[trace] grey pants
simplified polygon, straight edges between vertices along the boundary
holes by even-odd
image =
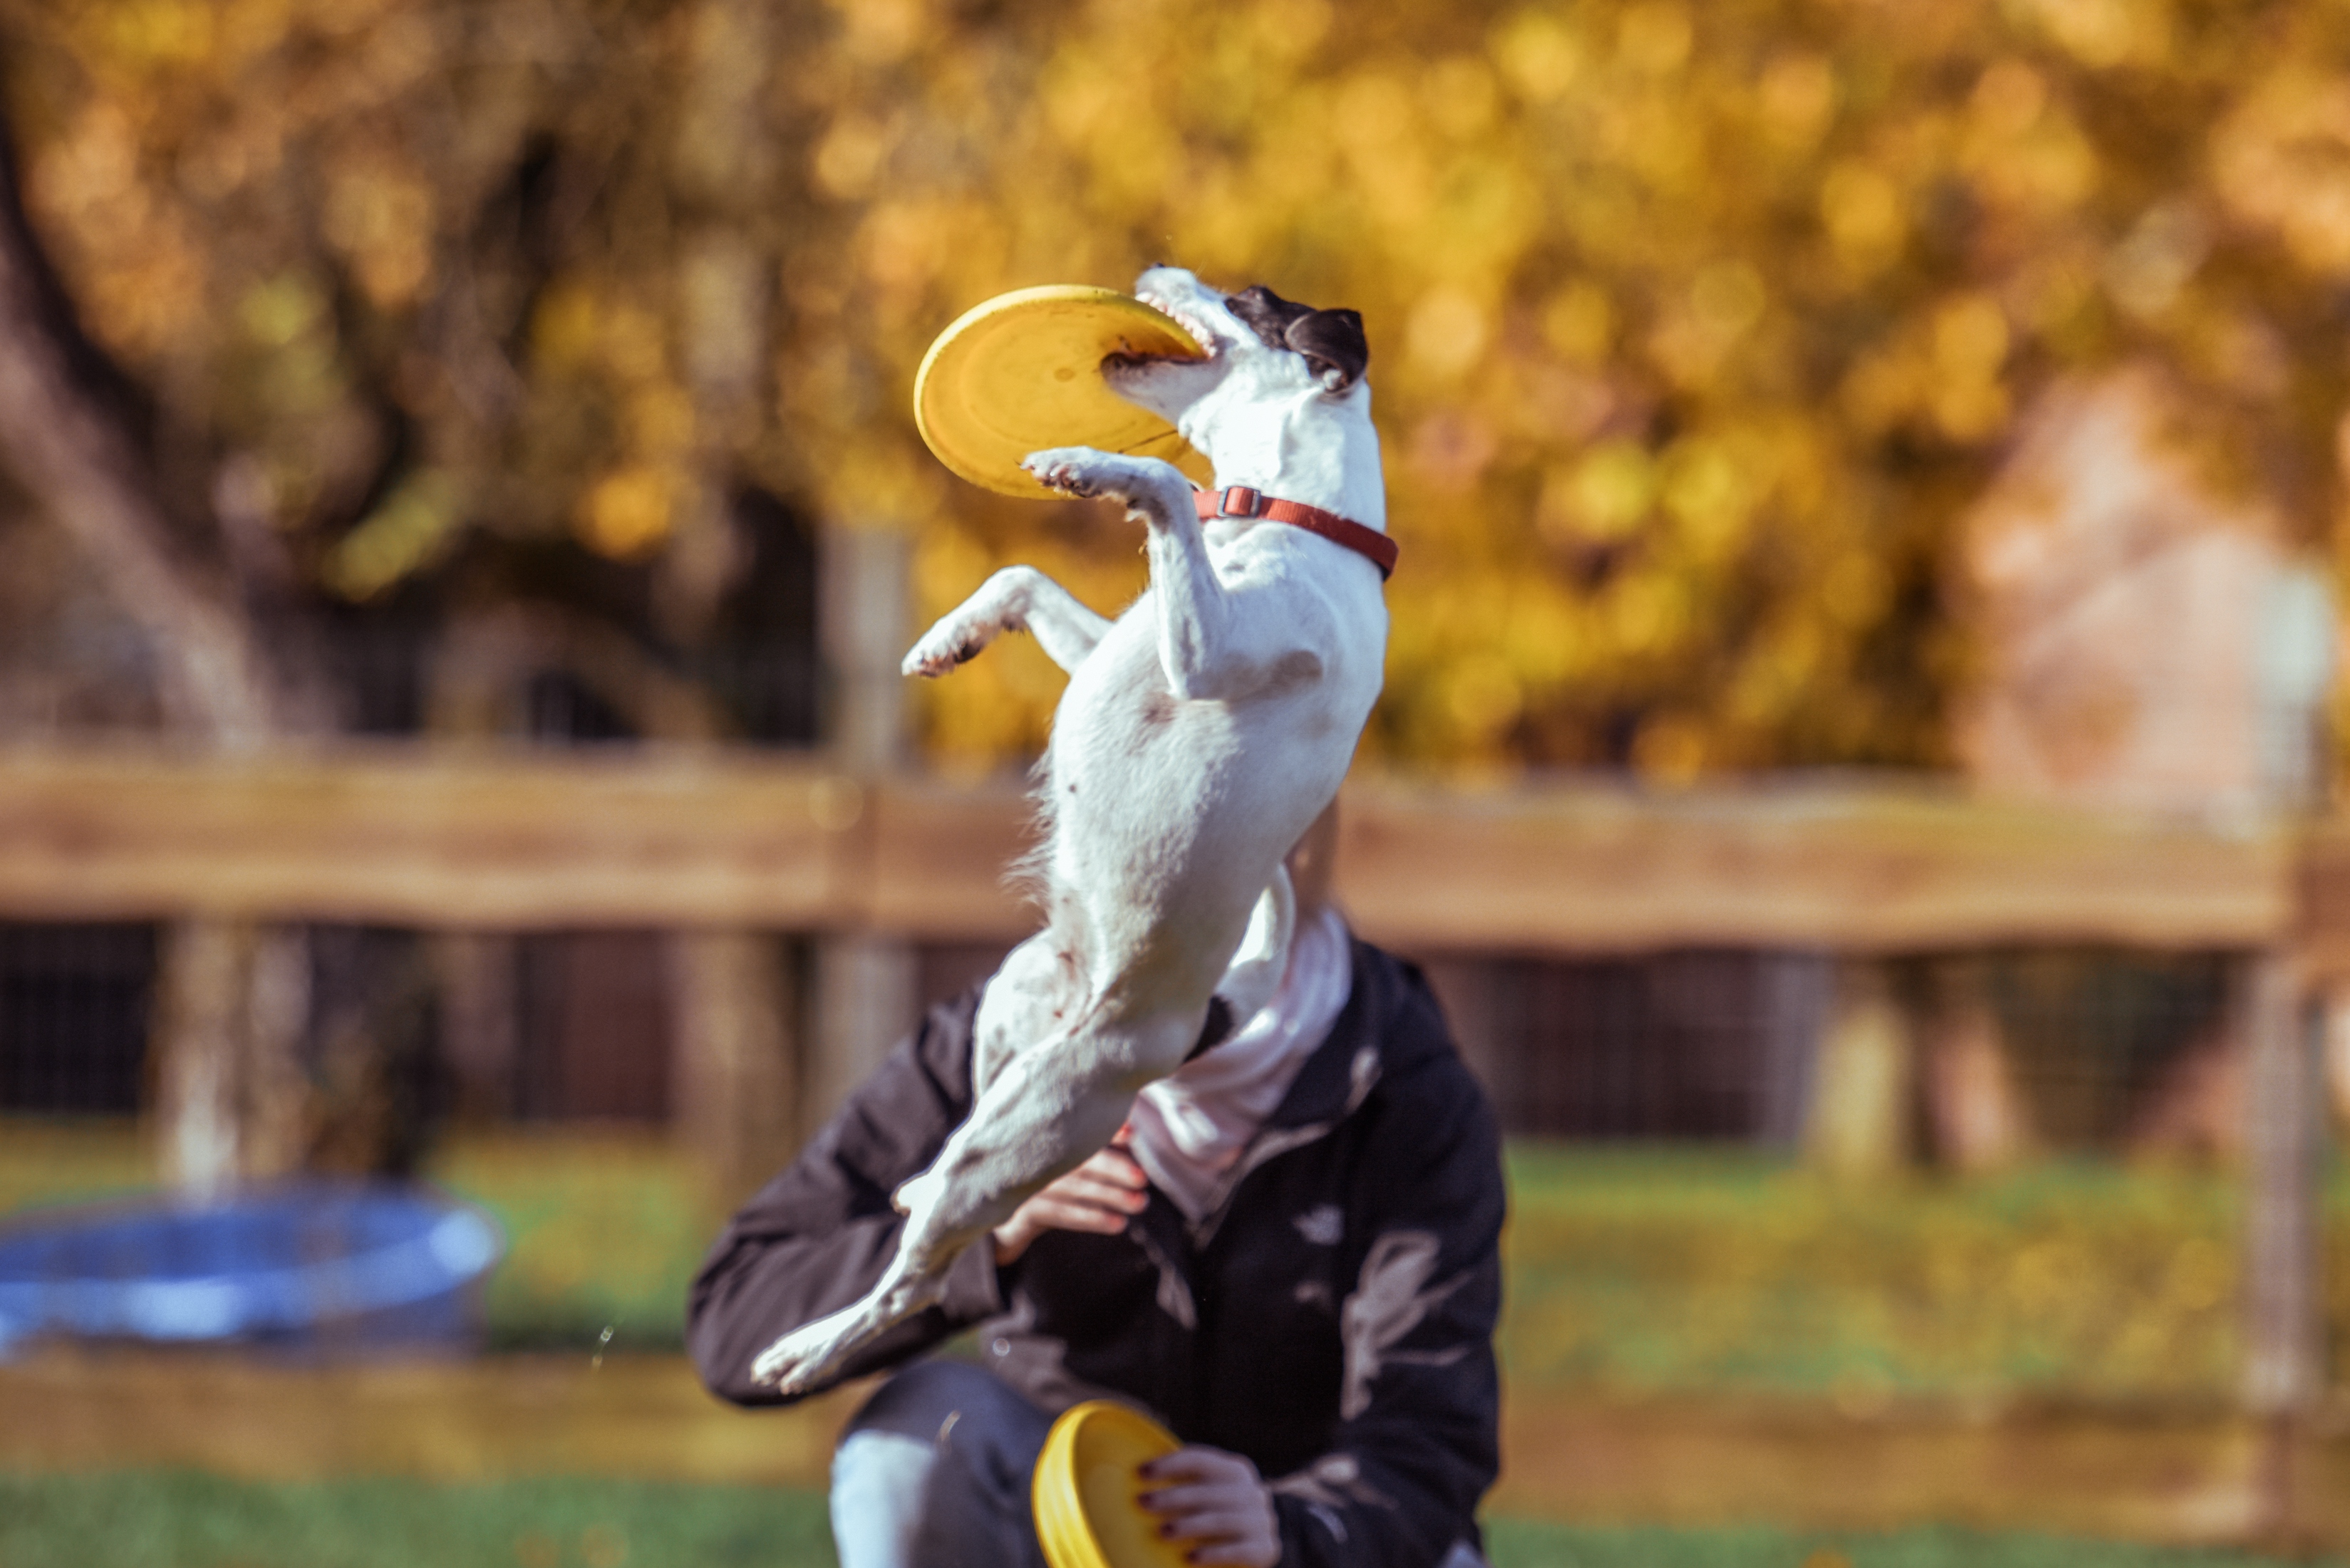
[[[1030,1486],[1034,1464],[1051,1426],[1051,1417],[983,1369],[948,1359],[917,1363],[885,1384],[852,1418],[833,1459],[830,1515],[841,1568],[1045,1568],[1032,1513]]]

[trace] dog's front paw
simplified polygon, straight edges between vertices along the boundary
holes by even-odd
[[[941,677],[974,657],[985,645],[984,639],[962,635],[962,629],[943,622],[920,639],[903,659],[901,670],[906,676]]]
[[[1049,488],[1080,499],[1107,496],[1124,499],[1134,493],[1133,460],[1086,447],[1039,450],[1024,459],[1021,466]]]

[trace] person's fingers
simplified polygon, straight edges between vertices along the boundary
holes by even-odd
[[[1263,1490],[1256,1483],[1226,1478],[1191,1483],[1162,1486],[1139,1499],[1142,1506],[1163,1518],[1188,1518],[1202,1512],[1224,1511],[1256,1500]]]
[[[1148,1182],[1124,1151],[1104,1150],[1033,1195],[993,1231],[999,1265],[1017,1259],[1044,1231],[1058,1229],[1101,1234],[1121,1234],[1129,1218],[1143,1211],[1149,1205]]]
[[[1088,1164],[1078,1168],[1058,1179],[1049,1187],[1066,1189],[1076,1188],[1124,1196],[1135,1189],[1135,1184],[1125,1180],[1113,1169],[1100,1168]]]
[[[1065,1229],[1107,1234],[1122,1233],[1130,1216],[1105,1204],[1039,1197],[1024,1207],[1030,1224],[1039,1229]]]
[[[1221,1541],[1248,1535],[1259,1528],[1261,1509],[1233,1505],[1218,1509],[1163,1515],[1159,1530],[1163,1538],[1177,1540]]]
[[[1261,1481],[1253,1464],[1244,1457],[1211,1448],[1195,1445],[1180,1449],[1143,1464],[1140,1473],[1145,1480],[1176,1482],[1233,1480],[1255,1488]]]
[[[1065,1199],[1093,1202],[1125,1212],[1136,1212],[1147,1205],[1147,1194],[1132,1187],[1099,1178],[1089,1172],[1081,1170],[1063,1179],[1042,1191]]]
[[[1138,1500],[1146,1510],[1159,1516],[1159,1533],[1168,1540],[1201,1542],[1187,1552],[1187,1561],[1200,1564],[1236,1564],[1245,1568],[1274,1568],[1280,1557],[1278,1529],[1271,1500],[1253,1464],[1243,1456],[1204,1447],[1191,1446],[1139,1466],[1141,1478],[1150,1489]]]
[[[1035,1194],[1029,1201],[1052,1200],[1088,1202],[1126,1213],[1138,1213],[1148,1205],[1148,1193],[1107,1179],[1083,1168],[1061,1177]]]
[[[1095,1153],[1073,1171],[1072,1175],[1084,1174],[1128,1189],[1139,1189],[1147,1185],[1147,1177],[1133,1156],[1124,1147],[1113,1144]]]
[[[1141,1206],[1115,1194],[1099,1190],[1061,1190],[1046,1189],[1031,1198],[1015,1214],[1032,1220],[1045,1220],[1047,1215],[1055,1217],[1051,1222],[1057,1222],[1057,1217],[1074,1211],[1084,1210],[1124,1219],[1139,1212]]]

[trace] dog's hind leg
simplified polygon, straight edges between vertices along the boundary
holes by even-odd
[[[1061,1032],[1064,1013],[1075,987],[1075,977],[1066,958],[1067,938],[1050,927],[1013,949],[986,983],[972,1025],[972,1083],[974,1098],[984,1094],[1006,1064],[1020,1052]]]
[[[980,1242],[1033,1193],[1106,1145],[1122,1124],[1141,1085],[1177,1064],[1199,1022],[1176,1018],[1114,1031],[1079,1028],[1013,1055],[927,1171],[898,1189],[897,1200],[909,1218],[883,1279],[858,1303],[784,1336],[759,1355],[752,1366],[754,1379],[790,1395],[811,1389],[834,1376],[879,1334],[941,1298],[949,1269],[966,1246]],[[1138,1074],[1130,1060],[1139,1043],[1156,1066]]]
[[[1074,672],[1112,624],[1075,598],[1063,587],[1030,566],[1014,566],[998,571],[961,606],[939,620],[915,645],[903,660],[903,673],[938,677],[972,658],[1005,630],[1027,629],[1063,671]]]

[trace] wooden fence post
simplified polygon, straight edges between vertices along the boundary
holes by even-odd
[[[872,780],[902,767],[906,752],[904,678],[899,666],[910,639],[910,541],[894,530],[835,528],[822,539],[818,631],[830,680],[827,725],[834,764],[851,776]],[[803,1063],[802,1133],[813,1133],[914,1023],[917,1008],[915,949],[904,939],[865,932],[831,931],[816,939],[811,1032]]]
[[[1916,1065],[1912,1026],[1895,988],[1890,964],[1882,959],[1847,958],[1839,963],[1827,1025],[1821,1038],[1804,1135],[1805,1155],[1812,1164],[1837,1178],[1865,1179],[1898,1168],[1909,1159]]]
[[[2245,1344],[2242,1397],[2254,1413],[2280,1417],[2302,1410],[2323,1391],[2324,1377],[2319,1197],[2323,1093],[2320,1065],[2322,1014],[2303,988],[2300,965],[2288,951],[2272,950],[2254,955],[2244,962],[2239,1006],[2248,1051],[2245,1141],[2248,1188],[2244,1262]]]
[[[191,918],[166,926],[159,974],[154,1033],[159,1058],[156,1115],[159,1162],[165,1183],[183,1197],[201,1202],[220,1199],[244,1182],[286,1176],[298,1168],[306,1151],[310,1096],[298,1056],[309,1011],[308,947],[302,930],[214,918]]]
[[[2238,1014],[2247,1054],[2244,1137],[2247,1191],[2243,1264],[2244,1359],[2241,1394],[2244,1407],[2262,1425],[2255,1487],[2255,1536],[2282,1543],[2296,1538],[2295,1479],[2302,1418],[2324,1391],[2325,1379],[2321,1197],[2323,1012],[2304,983],[2303,965],[2292,950],[2280,948],[2251,954],[2240,967]]]
[[[1787,1151],[1800,1151],[1805,1145],[1817,1084],[1823,1044],[1835,1020],[1840,961],[1822,952],[1796,950],[1765,956],[1762,1002],[1765,1018],[1761,1090],[1756,1119],[1757,1140],[1766,1147]]]
[[[796,1147],[799,1092],[794,1070],[797,993],[783,943],[769,932],[722,929],[681,933],[666,944],[678,1047],[672,1064],[672,1114],[701,1169],[706,1195],[722,1210],[733,1209],[778,1168]]]
[[[2029,1153],[2034,1141],[2029,1109],[2022,1098],[2012,1054],[1991,1000],[1989,961],[1979,954],[1940,955],[1927,963],[1920,1020],[1919,1062],[1926,1123],[1937,1163],[1968,1174],[1995,1171],[2014,1165]]]

